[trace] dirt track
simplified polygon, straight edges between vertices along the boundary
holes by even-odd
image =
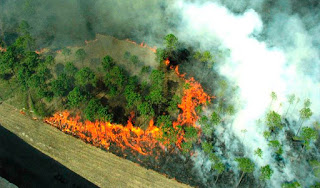
[[[148,170],[130,161],[126,160],[87,144],[71,136],[67,135],[52,127],[39,121],[33,120],[28,117],[23,115],[15,108],[3,102],[0,106],[0,124],[6,129],[15,134],[27,143],[48,156],[52,158],[74,172],[100,187],[183,187],[189,187],[185,185],[168,178],[151,170]]]

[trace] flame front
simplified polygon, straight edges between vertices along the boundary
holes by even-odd
[[[54,114],[54,116],[49,118],[45,119],[45,122],[53,126],[58,128],[64,132],[71,134],[87,142],[91,143],[96,146],[101,146],[108,150],[112,142],[117,146],[123,149],[129,148],[133,150],[138,152],[143,155],[152,154],[152,150],[157,146],[158,142],[156,138],[160,135],[160,129],[155,126],[153,120],[150,121],[149,126],[146,130],[142,130],[142,129],[138,127],[134,127],[131,120],[132,116],[128,121],[126,126],[121,125],[108,122],[98,121],[93,122],[89,121],[85,121],[84,123],[80,121],[80,116],[71,117],[68,111],[63,112]]]
[[[117,124],[103,121],[94,121],[96,122],[86,121],[82,122],[80,116],[72,117],[68,111],[58,112],[51,117],[45,119],[45,122],[61,130],[66,133],[71,134],[85,141],[93,144],[93,145],[102,147],[108,150],[111,144],[114,144],[123,150],[130,149],[144,155],[152,155],[157,147],[164,149],[164,145],[159,141],[162,136],[162,130],[154,125],[153,119],[150,120],[148,128],[144,130],[139,127],[135,127],[132,122],[133,114],[129,119],[126,125]],[[195,109],[199,105],[205,105],[211,98],[203,89],[199,83],[194,80],[194,78],[186,79],[179,72],[177,66],[175,71],[180,78],[185,79],[186,86],[184,86],[183,95],[181,102],[178,106],[182,111],[178,116],[176,121],[172,122],[174,129],[178,130],[178,126],[191,126],[195,127],[199,130],[200,128],[195,124],[198,119],[198,116]],[[181,149],[181,143],[186,140],[184,137],[184,132],[180,131],[177,135],[176,147],[177,145]],[[163,63],[169,65],[171,61],[167,60]],[[169,143],[165,143],[166,146]]]
[[[37,53],[39,55],[45,53],[49,51],[49,49],[45,48],[41,48],[43,49],[37,50],[34,52]]]
[[[188,87],[184,89],[184,95],[181,101],[181,104],[178,105],[179,108],[182,109],[182,113],[179,114],[177,121],[173,124],[174,126],[181,125],[191,125],[197,128],[196,124],[195,124],[199,117],[196,112],[195,108],[199,105],[205,105],[211,98],[208,94],[204,92],[200,83],[196,82],[193,77],[187,80],[186,81],[186,87]]]
[[[156,47],[151,47],[146,44],[147,43],[142,42],[139,46],[143,48],[147,48],[148,49],[155,53],[156,53],[156,49],[157,51]],[[138,45],[137,43],[129,39],[126,39],[126,41],[133,44]]]

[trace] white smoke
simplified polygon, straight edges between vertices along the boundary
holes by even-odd
[[[268,28],[264,28],[262,20],[257,12],[252,9],[248,9],[242,14],[235,14],[221,4],[215,3],[188,3],[181,1],[176,5],[177,9],[182,11],[182,21],[179,28],[178,39],[192,43],[198,41],[202,50],[210,50],[219,44],[221,49],[230,49],[230,57],[219,65],[218,70],[222,75],[237,83],[242,104],[232,123],[225,126],[225,131],[223,136],[218,139],[225,143],[227,148],[232,153],[237,145],[230,138],[233,134],[243,143],[246,156],[254,160],[258,167],[270,164],[274,171],[270,187],[279,187],[283,182],[301,178],[300,183],[309,185],[315,180],[311,178],[303,180],[302,174],[297,175],[296,165],[288,161],[286,165],[279,170],[272,156],[272,150],[268,147],[268,143],[263,136],[263,132],[266,128],[265,124],[257,125],[256,120],[263,117],[266,112],[270,107],[271,95],[272,90],[277,93],[278,102],[272,104],[271,108],[281,113],[286,110],[287,106],[280,107],[280,102],[285,102],[288,95],[293,93],[303,100],[309,97],[312,102],[311,108],[314,112],[314,116],[319,118],[320,106],[320,72],[319,49],[315,48],[312,40],[298,16],[275,15],[274,20]],[[260,41],[254,36],[259,36],[264,29],[271,41]],[[263,160],[259,159],[254,155],[254,150],[259,147],[264,151]],[[284,133],[281,132],[283,138],[279,138],[285,146],[284,158],[291,149],[286,146]],[[261,2],[253,5],[260,8]],[[295,119],[300,114],[294,113]],[[247,130],[244,137],[242,130]],[[237,7],[242,11],[245,7]],[[238,6],[233,3],[233,7]]]

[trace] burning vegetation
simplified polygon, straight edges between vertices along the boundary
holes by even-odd
[[[177,41],[166,38],[166,49],[159,49],[161,53],[143,43],[139,45],[132,41],[126,40],[140,48],[145,48],[157,54],[158,69],[154,69],[141,61],[136,55],[125,52],[122,57],[130,63],[126,66],[134,66],[141,69],[139,77],[128,71],[128,67],[123,66],[110,56],[105,56],[100,62],[99,68],[90,68],[83,65],[88,57],[87,51],[82,48],[75,50],[64,48],[56,51],[58,55],[46,47],[37,51],[29,32],[25,31],[14,43],[1,52],[1,78],[8,81],[10,87],[18,86],[24,95],[25,103],[22,113],[28,115],[45,117],[44,121],[66,133],[75,136],[88,143],[123,156],[134,154],[130,159],[141,164],[167,174],[184,182],[195,181],[195,177],[191,172],[179,175],[175,172],[170,173],[161,166],[167,155],[183,164],[179,156],[182,152],[186,154],[191,152],[192,146],[200,140],[201,128],[196,123],[200,117],[197,109],[210,103],[212,98],[205,92],[200,84],[193,77],[188,78],[178,72],[178,64],[169,62],[175,52]],[[57,63],[55,56],[63,56],[65,62],[68,56],[74,56],[74,60],[81,63],[76,65],[72,62]],[[150,156],[154,162],[145,162]],[[98,41],[86,41],[87,45]],[[11,64],[3,62],[12,62]]]
[[[299,121],[290,124],[299,126],[296,132],[290,126],[288,115],[295,110],[300,100],[293,95],[289,97],[289,104],[284,115],[278,112],[282,104],[275,111],[272,107],[278,96],[273,92],[271,96],[272,100],[264,118],[266,127],[263,133],[264,147],[254,148],[255,160],[245,156],[244,141],[248,130],[242,129],[243,140],[234,139],[230,147],[220,135],[226,134],[228,138],[235,138],[229,129],[237,109],[232,102],[237,88],[227,84],[223,77],[212,70],[217,61],[209,51],[200,52],[179,43],[177,38],[172,34],[166,35],[164,49],[151,48],[144,43],[138,44],[128,39],[126,41],[135,45],[129,45],[146,51],[155,55],[156,66],[151,66],[151,62],[145,62],[132,49],[114,57],[106,55],[102,58],[92,57],[88,48],[74,47],[66,47],[61,49],[37,48],[27,28],[26,23],[22,23],[21,33],[14,43],[0,47],[0,79],[6,88],[0,96],[4,100],[16,98],[23,103],[21,114],[35,116],[35,120],[42,117],[46,123],[97,147],[110,151],[145,166],[166,174],[188,184],[203,187],[220,185],[226,187],[246,185],[266,185],[275,171],[280,172],[285,163],[284,156],[289,157],[291,162],[300,160],[304,157],[311,160],[306,162],[311,165],[315,177],[319,178],[319,160],[309,150],[312,144],[319,145],[318,136],[319,122],[315,122],[313,128],[301,126],[314,114],[310,109],[311,101],[306,99],[299,113]],[[274,163],[260,165],[258,170],[254,170],[259,160],[266,156],[263,152],[269,152],[269,157]],[[297,181],[283,182],[283,187],[300,186]],[[291,154],[285,150],[284,143],[298,151]],[[91,41],[85,41],[86,47],[100,41],[98,39]],[[232,151],[232,160],[229,149],[235,145],[238,151]],[[203,112],[204,106],[209,106],[209,110]],[[195,161],[203,161],[198,165]],[[260,119],[256,124],[262,124]],[[202,168],[197,172],[195,168]],[[279,137],[280,133],[286,136]],[[255,179],[258,173],[259,179]],[[270,152],[264,149],[269,148]]]
[[[152,116],[148,127],[145,131],[139,127],[134,127],[132,120],[135,117],[133,112],[128,121],[126,126],[105,121],[97,120],[93,122],[88,120],[82,122],[80,116],[71,117],[70,112],[66,111],[62,112],[57,112],[53,117],[47,118],[43,121],[69,134],[71,134],[85,141],[93,144],[93,145],[102,147],[108,150],[111,143],[113,143],[124,150],[126,149],[130,149],[143,155],[152,155],[156,147],[167,146],[172,144],[169,139],[164,139],[164,134],[168,134],[164,131],[166,128],[173,129],[176,133],[176,145],[180,148],[183,141],[188,141],[184,137],[185,132],[183,131],[182,126],[192,126],[199,129],[199,127],[195,124],[199,117],[196,112],[196,106],[203,105],[210,101],[210,96],[204,92],[200,84],[193,80],[193,77],[185,81],[185,86],[183,90],[183,96],[181,100],[181,104],[178,105],[182,112],[178,116],[177,120],[171,123],[173,127],[164,127],[165,125],[159,122],[160,127],[155,127]]]

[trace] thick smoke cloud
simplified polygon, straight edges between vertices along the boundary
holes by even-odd
[[[305,124],[310,126],[315,117],[319,119],[320,95],[320,86],[319,77],[320,63],[319,59],[318,34],[319,25],[310,19],[317,15],[317,7],[309,12],[302,11],[298,14],[293,12],[292,8],[299,8],[299,3],[292,1],[282,1],[270,8],[268,2],[254,1],[255,3],[237,1],[209,2],[196,3],[192,2],[188,3],[180,1],[177,5],[182,12],[183,21],[180,27],[179,37],[192,43],[196,40],[200,42],[201,50],[209,50],[218,44],[222,48],[230,49],[230,56],[226,61],[219,65],[219,72],[238,85],[240,89],[241,102],[240,109],[236,115],[234,120],[221,131],[215,131],[221,143],[225,143],[227,150],[228,162],[234,166],[233,160],[239,152],[252,159],[258,167],[270,164],[275,171],[270,186],[275,187],[279,186],[282,182],[298,180],[304,185],[310,185],[316,180],[313,176],[308,168],[306,161],[297,164],[292,156],[292,150],[288,145],[284,132],[280,133],[281,137],[279,139],[284,146],[284,158],[287,159],[280,168],[272,155],[272,151],[262,134],[266,129],[265,123],[257,124],[258,119],[263,119],[266,112],[270,108],[276,111],[283,112],[288,106],[280,106],[280,102],[286,102],[288,95],[294,93],[303,100],[309,98],[312,102],[311,108],[314,113],[313,119]],[[278,94],[278,102],[270,106],[270,95],[273,90]],[[205,163],[202,154],[193,159],[197,162],[202,161],[199,170],[203,174]],[[254,156],[254,150],[259,147],[264,151],[263,160]],[[297,120],[299,114],[297,110],[290,118]],[[238,145],[239,140],[243,145],[243,149]],[[272,12],[273,16],[264,16]],[[255,171],[256,178],[260,175]],[[284,7],[289,10],[281,11]],[[242,130],[246,130],[245,137]],[[235,135],[238,140],[232,139]],[[297,124],[293,129],[297,130]]]
[[[137,0],[129,1],[105,0],[49,0],[45,1],[39,0],[2,0],[0,3],[0,30],[2,34],[16,31],[21,20],[26,20],[30,24],[32,35],[36,37],[42,46],[50,45],[57,46],[70,45],[76,43],[83,42],[84,40],[93,39],[96,33],[109,34],[121,38],[130,38],[139,42],[145,41],[154,44],[161,41],[168,28],[173,27],[175,15],[173,17],[168,9],[168,1],[155,0],[141,1]]]

